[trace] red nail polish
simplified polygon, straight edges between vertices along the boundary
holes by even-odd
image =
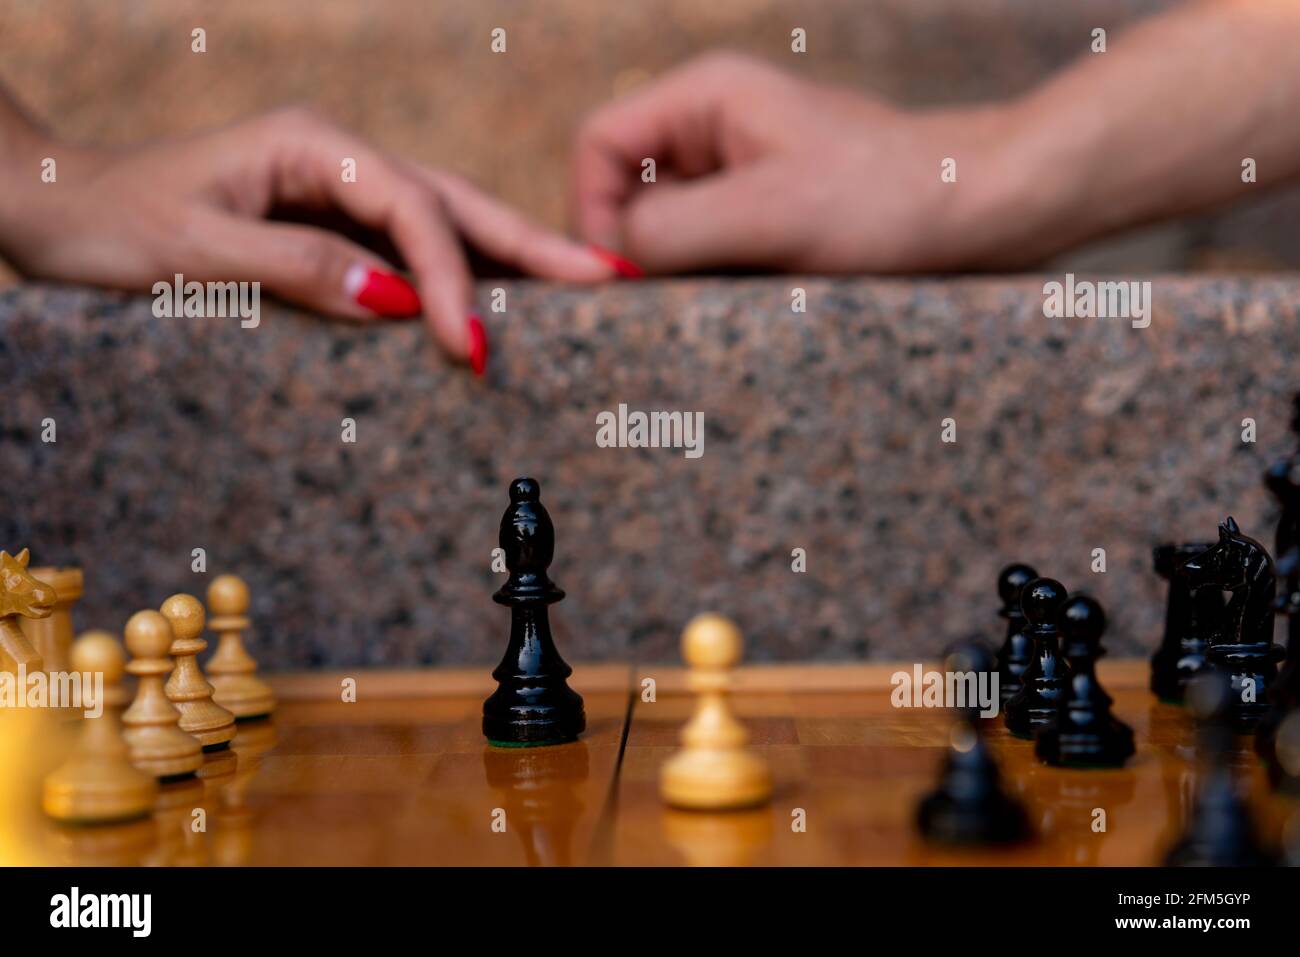
[[[486,369],[488,346],[484,328],[479,315],[471,314],[468,318],[469,344],[469,361],[474,374],[481,377]]]
[[[639,279],[644,277],[645,273],[639,266],[622,256],[610,250],[592,244],[588,247],[601,259],[613,268],[619,277],[630,279]]]
[[[413,286],[398,274],[356,264],[349,269],[344,279],[345,290],[353,301],[379,315],[387,317],[407,317],[419,315],[422,309],[419,297]]]

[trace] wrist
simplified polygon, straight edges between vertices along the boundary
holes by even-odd
[[[44,158],[54,156],[53,141],[41,131],[25,123],[5,123],[0,128],[0,228],[3,232],[0,239],[9,236],[15,218],[21,215],[42,185]]]
[[[14,246],[48,207],[66,193],[60,186],[81,183],[97,165],[98,150],[62,143],[37,128],[26,128],[21,130],[5,129],[0,140],[0,253],[12,255]]]
[[[904,218],[891,235],[883,263],[885,271],[956,271],[1025,266],[1041,260],[1072,201],[1067,179],[1054,174],[1053,165],[1058,159],[1040,134],[1035,117],[1019,103],[997,104],[897,114],[898,138],[888,147],[906,159]],[[880,216],[859,215],[868,238],[877,231]],[[891,204],[876,197],[873,209]]]
[[[16,181],[20,183],[24,175],[34,171],[38,180],[42,158],[55,155],[56,145],[53,136],[21,116],[0,116],[0,170],[4,175],[6,184]]]
[[[974,264],[984,268],[1022,268],[1040,263],[1045,259],[1105,230],[1104,210],[1091,201],[1095,176],[1093,143],[1102,140],[1097,114],[1081,117],[1059,110],[1037,96],[1029,96],[991,109],[982,162],[986,172],[965,210],[965,227],[981,237]]]

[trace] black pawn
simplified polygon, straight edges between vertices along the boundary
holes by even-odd
[[[1185,833],[1168,853],[1165,860],[1166,866],[1199,866],[1222,867],[1267,866],[1277,863],[1258,841],[1249,810],[1240,793],[1231,758],[1235,745],[1232,721],[1232,700],[1234,693],[1229,675],[1216,669],[1208,669],[1188,685],[1186,702],[1199,720],[1202,765],[1196,798]]]
[[[1057,616],[1063,654],[1069,670],[1069,681],[1055,722],[1043,728],[1037,736],[1035,748],[1039,759],[1049,764],[1073,767],[1121,767],[1135,751],[1133,730],[1111,714],[1112,699],[1102,688],[1095,674],[1095,662],[1104,652],[1099,641],[1107,623],[1103,610],[1097,601],[1087,596],[1075,595],[1063,604]]]
[[[997,766],[981,732],[978,707],[968,707],[961,710],[951,729],[950,740],[937,788],[923,799],[918,807],[917,822],[920,831],[927,839],[944,844],[971,846],[1004,845],[1026,840],[1031,834],[1027,816],[1021,804],[1003,790]],[[981,642],[967,642],[952,650],[945,660],[946,671],[991,675],[997,664]]]
[[[1176,574],[1178,566],[1184,561],[1213,547],[1213,543],[1167,543],[1153,549],[1153,563],[1155,572],[1168,582],[1166,616],[1162,643],[1151,659],[1150,689],[1161,699],[1173,703],[1182,703],[1187,682],[1206,666],[1208,649],[1214,633],[1222,627],[1223,609],[1222,593],[1216,586],[1191,590],[1182,576]]]
[[[574,740],[585,728],[584,700],[565,683],[572,670],[556,651],[549,626],[548,606],[563,599],[565,593],[550,580],[546,572],[553,558],[555,538],[552,522],[540,499],[540,487],[534,479],[520,478],[510,485],[510,503],[501,520],[499,540],[510,576],[492,600],[511,608],[511,635],[504,657],[492,674],[500,686],[484,703],[482,729],[491,744],[510,747],[549,745]]]
[[[997,655],[997,663],[999,675],[999,693],[1002,705],[1020,690],[1022,674],[1031,662],[1033,643],[1031,638],[1024,634],[1025,621],[1020,604],[1021,591],[1027,583],[1039,577],[1037,571],[1025,564],[1015,563],[1004,568],[998,578],[997,587],[1002,606],[997,613],[1007,621],[1005,639]]]
[[[1055,720],[1059,701],[1065,690],[1067,665],[1058,650],[1057,614],[1068,596],[1065,588],[1060,582],[1047,578],[1038,578],[1025,585],[1021,594],[1022,610],[1027,621],[1026,632],[1033,640],[1034,646],[1030,664],[1022,676],[1022,687],[1004,706],[1005,725],[1012,734],[1024,738],[1033,738],[1037,731]]]

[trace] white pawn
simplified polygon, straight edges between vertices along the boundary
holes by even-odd
[[[271,688],[256,675],[257,665],[244,646],[243,633],[250,625],[247,615],[250,602],[249,591],[245,581],[236,575],[226,574],[214,578],[207,591],[208,610],[212,615],[207,626],[220,637],[217,650],[207,663],[206,670],[209,682],[214,689],[212,700],[229,711],[239,720],[269,716],[275,708],[275,699]]]
[[[174,635],[170,651],[175,667],[165,686],[166,695],[180,713],[179,729],[197,738],[204,750],[210,751],[227,747],[236,734],[235,716],[212,700],[214,688],[206,680],[197,662],[197,655],[207,649],[207,642],[201,638],[207,614],[198,599],[189,594],[179,593],[168,598],[158,610],[171,625]]]
[[[102,698],[86,704],[100,708],[98,716],[84,718],[79,738],[68,761],[45,779],[43,805],[47,814],[57,820],[84,823],[113,822],[147,815],[152,809],[157,790],[156,780],[131,766],[118,715],[127,699],[122,685],[125,659],[123,651],[111,635],[101,631],[92,631],[82,635],[71,647],[71,666],[77,673],[102,675]]]
[[[137,697],[122,717],[131,762],[140,770],[157,778],[168,778],[192,774],[203,765],[203,753],[199,741],[179,729],[180,713],[165,695],[163,677],[174,669],[168,653],[175,639],[170,623],[158,612],[146,610],[134,614],[125,626],[125,643],[133,657],[125,670],[138,677]]]
[[[741,660],[742,640],[739,630],[730,620],[712,613],[694,617],[683,632],[682,653],[689,667],[688,687],[698,695],[695,713],[682,731],[683,747],[666,761],[661,770],[660,789],[664,801],[676,807],[700,810],[731,810],[757,806],[770,800],[771,778],[765,761],[747,748],[748,734],[732,713],[728,699],[729,671]]]

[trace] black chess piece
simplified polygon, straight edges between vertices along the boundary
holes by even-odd
[[[997,613],[1007,621],[1005,639],[997,655],[997,663],[999,674],[1000,699],[1003,704],[1020,690],[1022,674],[1031,662],[1033,643],[1031,638],[1024,634],[1025,620],[1020,605],[1020,594],[1024,585],[1039,577],[1037,571],[1025,564],[1014,563],[1005,567],[999,575],[997,585],[1002,606]]]
[[[1177,568],[1184,561],[1212,548],[1214,543],[1168,543],[1157,546],[1153,551],[1154,571],[1168,582],[1167,604],[1163,640],[1151,659],[1150,689],[1162,700],[1173,703],[1182,703],[1186,685],[1192,677],[1206,666],[1208,648],[1214,633],[1222,627],[1223,606],[1222,591],[1215,585],[1192,591],[1183,577],[1177,574]]]
[[[1209,668],[1195,678],[1187,688],[1186,702],[1198,720],[1201,762],[1197,794],[1186,830],[1165,857],[1166,866],[1202,866],[1223,867],[1268,866],[1276,863],[1274,856],[1259,842],[1249,809],[1240,792],[1231,757],[1235,744],[1233,725],[1234,700],[1237,696],[1231,676],[1215,668]]]
[[[484,703],[482,729],[491,744],[502,746],[537,746],[572,741],[586,728],[583,698],[565,683],[572,671],[555,648],[549,625],[548,606],[562,600],[566,594],[548,578],[547,570],[554,556],[554,529],[548,512],[540,502],[540,486],[534,479],[520,478],[510,485],[510,503],[501,520],[499,540],[510,577],[492,599],[511,609],[511,634],[504,657],[492,674],[500,686]]]
[[[1281,511],[1275,537],[1275,554],[1279,559],[1293,548],[1300,546],[1300,501],[1295,494],[1300,486],[1300,448],[1292,454],[1272,464],[1264,473],[1264,484],[1279,502]],[[1300,392],[1293,397],[1292,431],[1300,438]]]
[[[1280,716],[1268,740],[1268,750],[1265,759],[1270,784],[1278,791],[1289,796],[1300,796],[1300,708],[1292,708]],[[1296,820],[1300,826],[1300,810]]]
[[[1002,788],[999,771],[981,731],[978,702],[968,702],[967,707],[960,709],[951,729],[949,746],[942,768],[938,787],[921,801],[917,815],[918,828],[927,839],[944,844],[974,846],[1013,844],[1026,840],[1032,835],[1027,815],[1022,805]],[[945,659],[945,670],[953,673],[993,674],[997,663],[982,642],[967,641],[952,649]]]
[[[1095,673],[1095,660],[1104,654],[1100,640],[1107,623],[1102,607],[1095,599],[1085,595],[1074,595],[1062,605],[1058,614],[1058,628],[1069,673],[1068,683],[1055,721],[1039,730],[1035,747],[1038,758],[1048,764],[1081,768],[1122,766],[1135,751],[1133,730],[1111,714],[1112,699],[1103,689]]]
[[[1274,738],[1280,725],[1300,707],[1300,450],[1271,466],[1265,473],[1265,485],[1280,503],[1281,511],[1275,538],[1276,570],[1279,586],[1274,608],[1286,619],[1287,642],[1285,662],[1270,696],[1268,711],[1259,723],[1255,748],[1269,768],[1270,778],[1275,786],[1290,785],[1294,776],[1279,761],[1275,749]],[[1292,429],[1300,435],[1300,393],[1294,399]]]
[[[1278,563],[1279,574],[1286,583],[1286,593],[1279,602],[1279,610],[1287,616],[1289,634],[1286,660],[1270,695],[1269,709],[1259,723],[1256,735],[1255,750],[1267,767],[1271,785],[1287,793],[1300,793],[1300,644],[1296,637],[1296,624],[1300,619],[1300,587],[1293,583],[1300,577],[1300,546],[1293,546]],[[1286,747],[1279,743],[1284,727],[1290,729]]]
[[[1289,867],[1300,867],[1300,810],[1294,810],[1284,824],[1283,837],[1284,841],[1283,854],[1283,865]]]
[[[1033,738],[1037,731],[1055,720],[1059,701],[1065,689],[1067,667],[1059,652],[1057,625],[1057,614],[1068,596],[1065,587],[1058,581],[1048,578],[1038,578],[1024,585],[1021,594],[1022,610],[1027,621],[1026,632],[1033,640],[1033,652],[1029,666],[1022,675],[1022,688],[1004,704],[1005,725],[1011,733],[1021,738]]]
[[[1243,534],[1230,515],[1219,527],[1219,540],[1212,548],[1181,563],[1177,571],[1191,590],[1214,586],[1232,593],[1225,611],[1222,633],[1213,636],[1207,654],[1211,666],[1231,674],[1234,692],[1231,705],[1231,721],[1238,733],[1254,732],[1260,720],[1269,710],[1269,698],[1277,677],[1277,663],[1284,651],[1273,643],[1276,579],[1272,558],[1259,542]]]

